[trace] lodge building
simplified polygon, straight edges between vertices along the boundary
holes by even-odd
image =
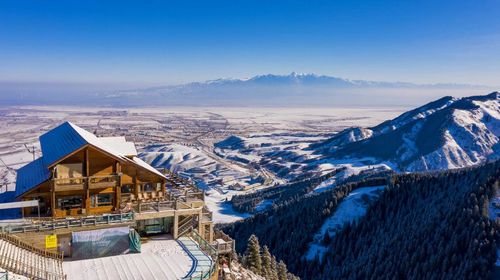
[[[210,243],[214,240],[212,214],[204,204],[204,193],[189,182],[166,170],[162,173],[139,158],[134,143],[126,141],[125,137],[99,137],[70,122],[65,122],[39,137],[42,156],[17,170],[16,199],[22,201],[38,201],[39,208],[24,208],[22,212],[25,218],[36,217],[57,219],[91,217],[98,215],[104,215],[108,218],[113,215],[128,213],[133,214],[134,227],[141,233],[168,233],[177,238],[193,228]]]
[[[61,269],[64,258],[92,258],[118,254],[109,250],[114,248],[122,252],[127,252],[129,244],[140,244],[137,233],[143,238],[156,234],[170,235],[193,260],[193,266],[183,279],[216,279],[220,255],[231,259],[235,246],[234,241],[222,232],[214,231],[212,215],[205,204],[205,194],[192,183],[167,170],[159,171],[139,158],[135,145],[122,137],[99,137],[70,122],[65,122],[39,137],[42,155],[18,170],[15,193],[15,202],[0,205],[0,209],[7,207],[21,207],[22,215],[25,219],[23,223],[15,223],[0,226],[0,267],[38,279],[66,279]],[[100,238],[112,242],[120,240],[130,231],[129,241],[122,246],[101,246]],[[25,263],[25,254],[37,255],[42,266],[37,268]],[[2,242],[10,243],[13,250],[26,253],[16,253],[18,260],[10,259],[11,253],[2,249]],[[55,235],[56,244],[49,249],[47,238]],[[81,237],[98,238],[92,242],[82,243]],[[54,259],[57,265],[47,266],[47,258]],[[119,233],[121,238],[109,237]],[[92,250],[87,250],[85,246],[94,246]]]
[[[166,192],[166,176],[137,157],[137,153],[134,143],[126,141],[124,137],[97,137],[93,134],[69,122],[65,123],[44,134],[40,138],[42,156],[18,170],[17,174],[16,196],[21,200],[30,200],[37,199],[40,203],[40,210],[43,216],[50,216],[54,218],[62,218],[70,216],[86,215],[108,213],[120,210],[123,202],[132,201],[145,201],[163,198]],[[24,209],[24,216],[34,216],[33,209]]]

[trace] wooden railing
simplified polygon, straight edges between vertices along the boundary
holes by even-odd
[[[11,256],[1,255],[0,258],[0,267],[1,267],[9,271],[29,277],[33,279],[45,279],[64,280],[66,279],[66,275],[54,272],[48,271],[39,267],[33,266],[17,259],[11,258]],[[38,248],[21,240],[16,237],[0,231],[0,239],[1,239],[13,245],[18,250],[25,250],[41,257],[53,259],[62,270],[62,262],[65,254],[62,251],[56,252],[49,251]]]
[[[191,193],[196,194],[195,197],[198,199],[204,199],[204,192],[194,184],[184,178],[179,176],[173,172],[167,169],[162,170],[163,174],[167,177],[167,182],[171,185],[176,189]]]
[[[214,240],[221,239],[226,243],[221,244],[215,241],[211,244],[216,248],[218,253],[224,253],[222,254],[228,253],[235,252],[235,241],[230,237],[223,232],[221,231],[214,231]]]
[[[56,252],[49,251],[38,248],[30,244],[25,242],[14,236],[6,233],[4,232],[0,232],[0,239],[2,239],[18,247],[34,253],[44,257],[46,257],[61,261],[62,261],[64,255],[62,251],[56,253]]]
[[[211,222],[213,219],[213,213],[210,211],[208,209],[205,205],[202,210],[202,222]]]
[[[181,236],[190,231],[192,231],[195,226],[195,222],[193,216],[187,216],[180,220],[179,219],[178,228],[178,232],[180,236]]]
[[[36,279],[59,280],[66,280],[67,276],[66,275],[53,272],[42,269],[38,267],[33,266],[9,257],[7,256],[0,256],[0,266],[5,269],[14,273],[25,276],[29,277],[29,279]],[[6,277],[5,279],[7,280],[10,278]]]
[[[154,211],[152,212],[157,212],[173,210],[178,210],[195,209],[192,205],[182,200],[158,200],[160,201],[146,202],[142,202],[140,201],[136,203],[132,203],[133,210],[138,213],[149,212]],[[123,209],[127,206],[125,205],[121,208]]]
[[[118,181],[119,175],[104,175],[102,176],[77,177],[69,178],[54,178],[53,180],[56,186],[80,185],[83,187],[84,183],[88,182],[90,187],[94,186],[99,187],[103,185],[116,185]]]
[[[89,188],[95,187],[112,186],[116,185],[118,183],[119,177],[118,175],[108,175],[106,176],[91,176],[87,178],[89,183]]]
[[[175,202],[173,201],[158,201],[154,202],[138,202],[137,204],[133,205],[134,209],[135,212],[139,213],[151,211],[159,212],[163,211],[172,210],[176,209]]]
[[[85,177],[75,177],[73,178],[54,178],[53,180],[56,185],[83,185],[86,179]]]
[[[0,226],[0,233],[16,233],[35,232],[74,227],[92,226],[104,224],[110,224],[131,222],[134,221],[134,212],[129,213],[111,214],[95,216],[90,216],[78,218],[71,218],[51,220],[43,220],[37,221],[35,219],[32,223],[20,225],[12,225]]]

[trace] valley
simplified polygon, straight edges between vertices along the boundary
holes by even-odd
[[[215,223],[237,241],[236,251],[244,253],[245,241],[254,233],[278,259],[285,261],[290,271],[305,279],[321,279],[321,274],[343,278],[347,272],[338,272],[345,262],[335,259],[335,252],[345,254],[342,260],[357,258],[356,263],[349,263],[349,268],[362,274],[394,272],[393,267],[384,263],[378,271],[373,271],[377,265],[362,255],[360,251],[387,250],[391,246],[373,225],[376,221],[405,248],[416,246],[414,242],[405,239],[405,232],[415,230],[411,218],[427,232],[443,230],[435,226],[441,218],[448,224],[470,217],[476,225],[480,224],[493,234],[485,236],[462,223],[462,227],[486,245],[462,250],[459,243],[448,246],[446,256],[461,255],[467,258],[476,250],[486,250],[484,254],[466,274],[485,276],[477,268],[496,260],[497,244],[494,235],[499,206],[497,188],[498,162],[490,163],[499,158],[500,95],[495,92],[487,95],[461,98],[444,97],[414,109],[400,108],[307,109],[287,108],[235,108],[157,107],[148,108],[10,107],[0,109],[1,144],[0,148],[2,191],[11,190],[15,185],[15,170],[39,155],[36,136],[66,120],[71,121],[100,136],[125,136],[137,144],[139,157],[157,169],[168,169],[193,182],[205,192],[205,201]],[[459,260],[453,259],[441,268],[456,275],[462,273]],[[357,237],[366,239],[370,231],[381,243],[380,247],[364,241],[362,245],[353,243]],[[430,248],[441,242],[442,236],[455,234],[443,231],[424,245]],[[403,256],[406,263],[429,253],[420,251]],[[422,259],[423,264],[414,269],[415,275],[422,275],[430,264]],[[432,225],[418,216],[417,208],[433,220]],[[355,257],[344,246],[360,246]],[[401,232],[391,228],[391,221],[400,222]],[[393,257],[392,262],[398,263],[403,271],[406,265]],[[405,205],[401,201],[414,203],[415,208]],[[385,214],[395,216],[394,220],[387,220]],[[473,212],[460,213],[459,207]],[[463,198],[469,195],[476,198],[469,200]]]
[[[126,135],[128,140],[136,143],[140,157],[157,168],[167,168],[195,181],[198,185],[206,190],[208,201],[216,221],[226,222],[249,216],[237,213],[225,201],[237,194],[242,194],[285,183],[307,170],[307,164],[300,164],[300,169],[293,163],[299,156],[304,159],[318,157],[305,149],[310,143],[325,139],[346,128],[353,126],[371,126],[383,121],[388,117],[398,115],[407,108],[311,108],[230,108],[166,107],[136,108],[76,107],[36,106],[38,107],[0,107],[0,158],[4,164],[0,165],[0,173],[3,191],[13,189],[15,185],[15,170],[33,159],[33,155],[30,151],[34,150],[34,157],[40,157],[40,151],[37,136],[64,121],[69,120],[101,136],[117,136]],[[223,145],[232,139],[243,139],[248,150],[229,150]],[[312,174],[327,172],[333,168],[328,164],[320,166],[323,170],[314,168],[308,172]],[[296,172],[287,172],[294,168]]]

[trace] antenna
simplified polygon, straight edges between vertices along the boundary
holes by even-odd
[[[4,165],[8,172],[12,172],[12,168],[10,167],[0,158],[0,162]],[[14,172],[13,174],[15,174]]]
[[[9,172],[15,175],[16,174],[12,168],[10,167],[0,158],[0,162],[4,165],[7,170],[7,172]],[[8,184],[9,184],[11,183],[7,181],[7,182],[0,187],[0,192],[4,192],[2,191],[3,187],[5,187],[5,191],[8,191]]]
[[[33,162],[35,159],[35,147],[33,144],[31,151],[30,149],[25,143],[24,145],[26,148],[28,152],[32,153],[33,157]]]
[[[98,136],[97,135],[97,130],[99,129],[101,120],[100,118],[97,123],[96,127],[94,131],[94,135]]]

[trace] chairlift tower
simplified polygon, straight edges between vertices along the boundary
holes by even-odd
[[[33,145],[31,149],[26,145],[28,144],[24,144],[24,145],[28,152],[32,153],[33,159],[34,162],[36,155],[35,156],[36,149],[35,151],[35,146]]]

